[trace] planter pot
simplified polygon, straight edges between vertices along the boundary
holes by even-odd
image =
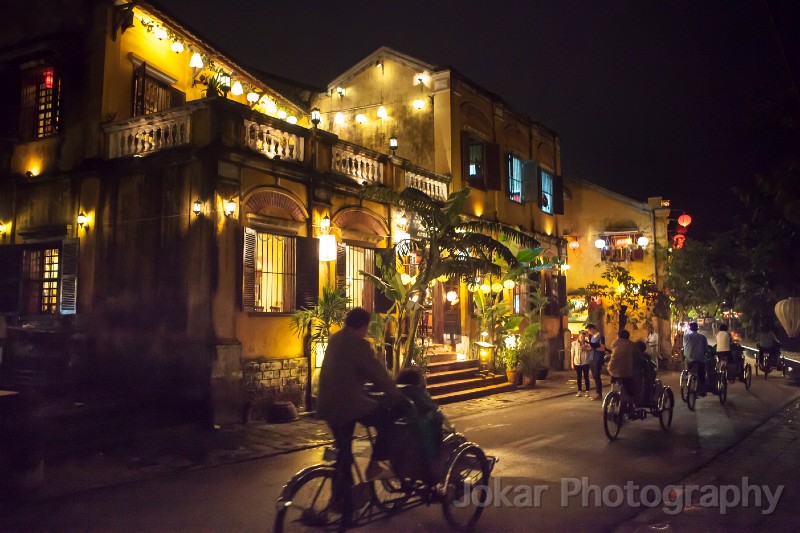
[[[506,374],[508,382],[516,386],[519,382],[519,371],[516,369],[506,369]]]
[[[536,379],[546,379],[549,371],[548,367],[543,369],[541,369],[534,373]]]
[[[534,375],[527,375],[523,374],[522,377],[522,387],[524,388],[528,388],[532,387],[536,385],[536,376]]]

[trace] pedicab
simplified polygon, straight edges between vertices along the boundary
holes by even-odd
[[[624,422],[631,420],[642,420],[647,418],[648,413],[659,418],[660,425],[664,431],[668,431],[672,422],[674,406],[674,396],[670,387],[662,383],[657,377],[657,368],[648,355],[642,355],[639,359],[636,371],[636,390],[633,396],[624,395],[619,382],[615,382],[612,386],[612,390],[605,396],[603,404],[603,417],[605,433],[609,440],[616,440]]]
[[[746,390],[750,390],[752,379],[752,368],[750,363],[745,363],[743,346],[734,342],[731,346],[731,355],[729,361],[721,361],[717,362],[719,370],[725,374],[729,385],[738,381],[744,383]]]

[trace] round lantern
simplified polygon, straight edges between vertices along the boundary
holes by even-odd
[[[789,337],[796,337],[800,331],[800,298],[791,297],[780,301],[775,306],[775,313],[781,324],[787,333]]]
[[[596,240],[595,240],[594,244],[596,248],[601,249],[605,247],[606,246],[606,242],[604,239],[600,238]]]
[[[691,216],[688,216],[690,215],[684,213],[680,216],[679,216],[677,220],[680,225],[684,227],[686,227],[691,224],[692,220]]]
[[[580,243],[576,240],[569,242],[569,244],[568,245],[571,250],[576,250],[580,247]]]

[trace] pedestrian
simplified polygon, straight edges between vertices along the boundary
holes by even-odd
[[[634,381],[634,370],[638,367],[637,360],[641,352],[634,343],[630,341],[630,332],[623,329],[618,332],[618,337],[614,342],[612,346],[612,353],[608,365],[608,371],[612,378],[612,382],[618,382],[621,384],[623,404],[631,408],[634,403],[637,393],[637,388]]]
[[[689,332],[683,336],[683,345],[684,357],[687,363],[687,369],[691,371],[694,370],[698,377],[698,396],[706,396],[706,353],[708,346],[707,340],[704,335],[698,333],[698,325],[696,321],[689,324]]]
[[[648,329],[648,334],[645,343],[646,343],[647,351],[651,358],[654,363],[658,364],[660,359],[659,346],[659,335],[655,331],[653,326],[649,324]]]
[[[589,380],[590,364],[590,356],[591,348],[586,339],[585,332],[581,329],[576,337],[571,346],[572,361],[573,367],[576,371],[577,387],[578,389],[576,397],[589,397],[589,392],[590,384]],[[585,388],[582,387],[585,382]]]
[[[602,385],[601,372],[605,356],[605,339],[594,324],[587,324],[587,330],[589,334],[589,344],[591,348],[590,359],[590,367],[595,384],[595,395],[590,398],[594,401],[602,399]]]
[[[391,452],[390,427],[403,412],[397,408],[402,398],[385,368],[377,359],[369,342],[365,337],[372,314],[364,308],[357,307],[347,312],[343,329],[331,335],[320,372],[317,414],[330,425],[338,453],[334,483],[335,500],[346,522],[352,518],[352,439],[356,422],[375,427],[377,432],[371,460],[366,470],[367,480],[393,477],[391,467],[386,464]],[[363,388],[368,382],[373,384],[374,388],[385,393],[385,401],[381,403],[369,397]]]

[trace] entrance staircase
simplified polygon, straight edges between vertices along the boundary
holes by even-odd
[[[458,359],[458,355],[445,346],[436,346],[428,355],[427,367],[428,371],[426,378],[428,391],[437,403],[444,404],[486,396],[515,389],[514,385],[507,381],[506,376],[485,371],[481,371],[479,360],[475,359]]]

